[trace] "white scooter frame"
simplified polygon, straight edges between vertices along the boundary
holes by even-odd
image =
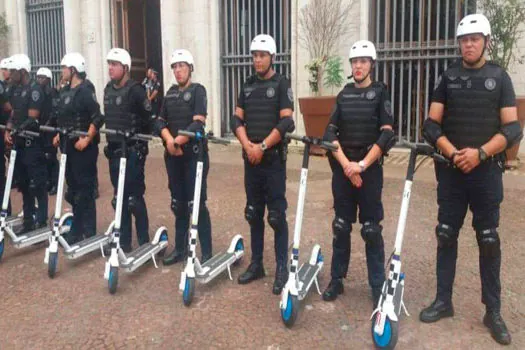
[[[241,259],[244,254],[244,245],[242,236],[238,234],[233,238],[227,252],[217,254],[201,265],[196,255],[196,251],[198,232],[199,211],[203,173],[203,154],[204,140],[206,139],[214,143],[224,144],[228,145],[230,141],[214,137],[211,133],[204,135],[198,131],[197,133],[179,130],[177,135],[182,135],[196,140],[198,147],[198,157],[195,184],[189,244],[189,252],[186,265],[182,273],[179,288],[183,293],[183,302],[185,306],[190,306],[193,299],[195,287],[195,278],[201,283],[206,284],[227,269],[230,280],[232,279],[231,270],[231,265]]]
[[[99,132],[111,135],[118,135],[122,140],[118,182],[117,197],[114,222],[110,224],[111,235],[110,242],[111,253],[105,264],[104,278],[108,281],[108,288],[111,295],[116,292],[118,284],[118,276],[119,266],[129,273],[134,271],[151,259],[157,269],[158,267],[155,257],[158,253],[165,250],[168,244],[167,228],[163,226],[157,229],[152,241],[142,245],[127,255],[123,251],[120,246],[120,235],[125,179],[126,175],[127,155],[127,141],[134,140],[149,141],[153,139],[152,135],[135,134],[107,129],[103,129]]]
[[[8,217],[7,212],[9,201],[17,154],[16,142],[14,142],[10,153],[8,169],[3,196],[2,207],[0,214],[0,260],[4,250],[4,234],[6,233],[10,237],[14,247],[20,249],[43,242],[48,239],[49,235],[52,231],[50,227],[43,227],[32,231],[19,234],[15,234],[14,227],[21,224],[24,216]],[[12,138],[16,136],[25,138],[28,140],[40,137],[40,133],[36,132],[24,130],[12,130],[11,133]],[[2,125],[0,128],[7,131],[6,127]],[[69,228],[65,227],[63,229],[66,233]]]
[[[371,329],[373,341],[376,348],[383,349],[391,349],[395,348],[398,338],[398,322],[401,309],[409,316],[403,301],[404,283],[404,273],[401,272],[401,251],[405,231],[412,185],[414,175],[417,169],[416,165],[417,155],[423,155],[428,156],[439,162],[446,163],[450,162],[435,151],[433,147],[427,144],[413,144],[402,141],[401,144],[411,149],[398,223],[397,228],[394,249],[389,265],[388,277],[383,284],[382,291],[377,307],[373,312],[371,318],[372,322]]]
[[[62,228],[66,226],[70,228],[73,218],[73,213],[69,212],[62,215],[62,211],[64,184],[67,159],[67,152],[68,142],[64,142],[64,146],[61,154],[60,161],[58,183],[52,234],[49,237],[49,247],[46,249],[44,263],[48,265],[48,275],[51,279],[55,277],[58,260],[58,245],[60,244],[64,249],[64,255],[69,259],[76,259],[98,249],[101,250],[104,256],[103,247],[108,244],[112,227],[111,225],[105,233],[91,237],[71,245],[67,241],[61,234]],[[46,126],[42,126],[41,130],[48,132],[57,133],[63,138],[67,139],[80,136],[86,136],[88,132],[75,131],[62,128],[58,128]]]
[[[310,149],[311,144],[318,145],[325,149],[332,151],[336,151],[338,147],[331,143],[325,142],[318,138],[303,136],[299,136],[288,134],[287,138],[299,141],[305,144],[304,148],[297,207],[290,267],[288,280],[281,293],[280,310],[281,318],[286,327],[290,328],[294,325],[299,313],[300,306],[300,302],[307,296],[311,286],[315,283],[318,293],[321,294],[317,277],[322,268],[324,260],[319,243],[314,245],[309,261],[298,268],[299,264],[299,251],[303,217],[307,183]]]

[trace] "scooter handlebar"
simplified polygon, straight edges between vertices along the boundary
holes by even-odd
[[[432,157],[433,159],[437,161],[445,164],[449,164],[451,160],[449,160],[437,152],[436,152],[435,148],[428,144],[424,143],[412,143],[408,142],[405,140],[401,140],[400,144],[403,146],[415,151],[418,155],[424,155]]]
[[[298,135],[287,133],[286,138],[294,140],[301,142],[319,146],[324,149],[331,151],[337,151],[338,147],[332,143],[327,141],[324,141],[320,138],[310,137],[308,136]]]
[[[229,145],[232,141],[223,138],[215,137],[212,132],[206,133],[197,132],[193,132],[185,130],[178,130],[178,135],[189,137],[189,138],[194,139],[200,140],[201,139],[206,139],[211,142],[213,143],[225,145]]]
[[[138,134],[140,133],[134,134],[132,133],[127,131],[123,131],[110,129],[100,129],[99,132],[102,133],[109,135],[116,135],[121,136],[127,139],[133,140],[150,141],[154,138],[154,136],[145,134]]]
[[[82,131],[72,130],[68,130],[64,128],[55,127],[47,126],[40,126],[40,130],[44,132],[53,133],[58,133],[68,135],[72,137],[84,136],[88,136],[88,132]]]

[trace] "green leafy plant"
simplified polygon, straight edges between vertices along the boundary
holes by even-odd
[[[331,89],[331,93],[334,94],[334,88],[340,87],[344,82],[344,72],[341,57],[337,56],[333,56],[326,60],[325,67],[324,86]]]
[[[0,54],[3,56],[7,51],[7,45],[8,47],[7,38],[10,29],[8,24],[7,23],[6,16],[5,12],[0,15]]]
[[[503,67],[504,69],[508,69],[511,64],[516,62],[521,64],[525,62],[525,56],[516,51],[517,45],[524,32],[522,25],[525,21],[525,2],[522,0],[480,0],[478,4],[484,14],[488,19],[491,24],[491,29],[492,33],[489,48],[489,55],[491,60]]]

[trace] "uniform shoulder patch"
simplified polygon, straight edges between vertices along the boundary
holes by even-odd
[[[31,97],[34,102],[37,102],[40,98],[41,95],[39,91],[37,90],[33,90],[35,91],[32,91]]]
[[[291,87],[290,86],[287,90],[287,95],[290,102],[293,102],[294,100],[293,91]]]

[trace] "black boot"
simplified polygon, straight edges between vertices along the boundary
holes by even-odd
[[[238,283],[241,284],[247,284],[255,280],[265,277],[265,271],[262,262],[252,262],[249,266],[245,272],[238,277]]]
[[[420,321],[427,323],[435,322],[441,319],[441,318],[450,317],[454,316],[454,311],[453,306],[451,301],[447,302],[437,299],[431,304],[431,305],[424,309],[420,313]]]
[[[179,262],[183,261],[186,257],[186,252],[177,250],[177,248],[173,248],[175,249],[167,256],[163,258],[163,264],[166,266],[172,265]]]
[[[486,327],[490,329],[491,335],[498,343],[503,345],[507,345],[511,344],[511,336],[499,311],[487,311],[483,319],[483,323]]]
[[[275,278],[273,286],[273,294],[277,295],[281,294],[282,290],[286,283],[288,279],[288,272],[287,265],[285,264],[281,264],[277,266]]]
[[[324,301],[333,301],[337,298],[339,294],[343,294],[344,292],[344,287],[342,279],[332,279],[329,284],[325,291],[323,293],[322,297]]]
[[[202,255],[200,263],[203,264],[211,258],[211,255]]]
[[[372,288],[373,310],[374,309],[378,307],[379,300],[381,296],[382,292],[382,288]]]

